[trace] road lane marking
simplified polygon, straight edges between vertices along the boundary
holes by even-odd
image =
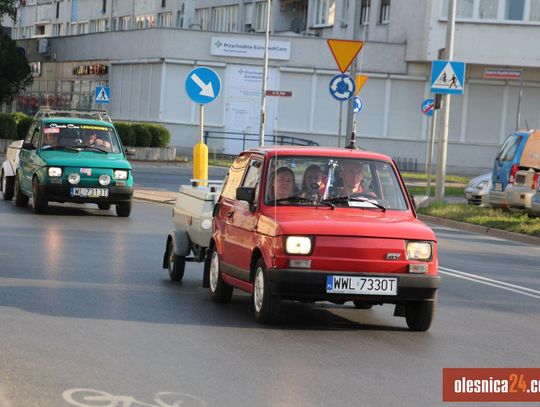
[[[464,272],[448,268],[443,267],[439,267],[439,272],[442,274],[451,276],[475,282],[486,285],[516,293],[530,297],[540,299],[540,291],[525,287],[513,284],[507,283],[502,281],[489,278],[474,274]]]

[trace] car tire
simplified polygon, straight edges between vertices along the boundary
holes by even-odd
[[[353,302],[355,308],[358,309],[371,309],[373,306],[373,304],[363,301],[355,300]]]
[[[25,207],[27,206],[30,198],[23,194],[20,188],[19,176],[17,173],[15,177],[14,193],[15,201],[15,205],[19,207]]]
[[[407,303],[405,306],[405,315],[407,326],[414,331],[427,331],[430,327],[436,312],[437,304],[437,297],[432,301],[422,301]]]
[[[34,176],[32,183],[32,209],[35,214],[42,214],[47,211],[48,203],[47,199],[40,193],[39,189],[39,185],[38,178]]]
[[[132,202],[130,201],[125,201],[123,202],[118,202],[116,205],[116,212],[117,216],[122,217],[129,217],[131,212],[132,206]]]
[[[257,322],[264,324],[271,324],[276,323],[279,317],[281,298],[271,292],[271,288],[267,276],[266,268],[262,258],[256,262],[253,284],[253,289],[252,300],[254,316]]]
[[[99,203],[97,204],[99,209],[102,210],[110,210],[111,206],[111,204],[109,203]]]
[[[175,255],[174,250],[174,245],[172,239],[169,243],[168,252],[168,260],[167,265],[169,276],[171,281],[181,282],[183,278],[185,269],[185,256],[181,256]]]
[[[4,172],[5,171],[2,171],[1,178],[1,188],[3,195],[3,199],[8,201],[12,200],[12,199],[14,195],[14,177],[12,176],[6,176]]]
[[[227,303],[231,300],[233,291],[233,287],[227,284],[223,279],[221,274],[219,256],[214,246],[210,254],[210,262],[209,285],[211,296],[212,301],[219,303]]]

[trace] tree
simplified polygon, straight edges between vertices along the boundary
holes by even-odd
[[[6,15],[10,17],[14,20],[15,20],[16,16],[16,10],[15,0],[0,0],[0,22],[2,18],[2,16]]]
[[[17,47],[15,42],[6,34],[0,32],[0,103],[10,103],[13,98],[19,91],[23,90],[28,86],[32,84],[33,80],[30,67],[26,57]]]

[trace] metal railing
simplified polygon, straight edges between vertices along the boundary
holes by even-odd
[[[400,172],[419,172],[418,159],[409,158],[405,157],[392,157],[395,162]]]
[[[220,140],[235,141],[242,144],[242,151],[247,148],[259,146],[259,134],[255,133],[243,133],[212,131],[204,131],[204,140],[210,149],[209,140]],[[306,139],[295,137],[276,134],[277,135],[265,135],[265,145],[271,146],[272,145],[308,146],[319,146],[319,143]]]

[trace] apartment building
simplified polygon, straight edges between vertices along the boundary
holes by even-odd
[[[22,2],[11,34],[27,49],[35,69],[35,84],[16,102],[19,109],[30,111],[43,103],[77,107],[95,107],[93,92],[96,86],[107,85],[111,87],[110,111],[115,119],[160,121],[171,129],[174,145],[190,149],[197,138],[198,110],[182,90],[186,75],[196,65],[211,65],[220,75],[224,83],[222,95],[206,109],[206,128],[213,132],[256,133],[259,126],[259,112],[262,78],[261,53],[224,53],[217,44],[252,46],[263,43],[268,1],[243,0],[27,0]],[[425,160],[428,119],[420,113],[420,102],[429,96],[430,68],[445,43],[447,0],[272,0],[271,38],[284,52],[270,58],[269,88],[293,92],[290,98],[269,98],[266,134],[281,134],[312,139],[323,145],[338,145],[339,104],[329,95],[328,82],[338,71],[326,44],[326,38],[353,39],[355,23],[358,37],[367,42],[358,59],[360,70],[370,78],[360,93],[365,108],[355,117],[362,146],[396,156]],[[518,96],[522,85],[521,118],[520,127],[540,127],[540,49],[536,45],[540,39],[540,0],[457,0],[456,45],[454,59],[467,62],[464,96],[452,96],[448,166],[475,171],[490,166],[498,146],[516,126]],[[485,71],[490,68],[520,68],[522,81],[487,78]],[[210,150],[232,152],[242,147],[237,142],[216,139],[209,142]],[[360,7],[360,21],[354,21],[354,7]]]

